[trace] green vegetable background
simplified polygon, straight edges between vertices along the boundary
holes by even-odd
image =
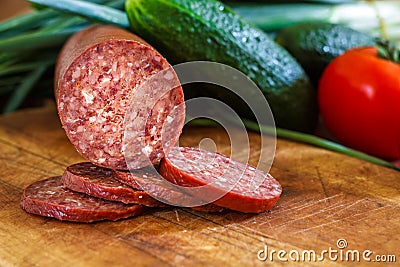
[[[227,64],[240,70],[256,83],[269,101],[278,127],[277,136],[323,147],[392,168],[397,168],[384,161],[309,134],[315,127],[317,120],[315,93],[308,76],[312,78],[314,86],[324,66],[337,55],[349,48],[374,43],[377,38],[382,40],[387,39],[394,43],[400,41],[400,4],[396,1],[353,1],[347,0],[281,1],[224,1],[224,3],[212,0],[203,1],[167,0],[90,0],[85,1],[67,0],[30,0],[36,10],[28,15],[17,17],[0,23],[0,93],[3,100],[2,113],[13,112],[33,98],[53,98],[53,69],[60,49],[70,35],[94,23],[102,23],[113,24],[130,30],[142,37],[160,51],[171,63],[198,60],[209,60]],[[243,114],[243,121],[248,129],[267,133],[272,130],[267,126],[259,126]],[[317,35],[316,41],[307,43],[309,31]],[[334,42],[336,35],[350,41],[346,44],[340,41]]]

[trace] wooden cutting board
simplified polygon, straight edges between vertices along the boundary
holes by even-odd
[[[283,140],[278,140],[275,158],[271,172],[283,185],[283,193],[276,207],[269,212],[254,215],[235,212],[227,212],[220,214],[210,214],[179,208],[164,210],[152,210],[140,217],[113,222],[103,222],[87,224],[62,222],[25,213],[19,206],[22,189],[34,181],[61,174],[68,165],[82,160],[67,139],[60,125],[53,104],[43,108],[23,111],[0,117],[0,266],[223,266],[262,266],[271,262],[271,257],[262,262],[258,257],[265,258],[265,250],[284,250],[280,256],[290,262],[289,253],[293,258],[313,250],[322,258],[320,254],[323,250],[337,250],[338,261],[330,260],[326,253],[323,262],[309,261],[307,257],[299,265],[347,265],[344,255],[340,261],[340,253],[357,250],[361,254],[360,265],[366,265],[361,256],[365,249],[373,252],[369,259],[374,260],[376,255],[395,255],[400,263],[400,173],[326,150]],[[181,145],[196,145],[206,137],[214,141],[219,151],[229,153],[229,141],[223,130],[214,128],[186,128],[180,141]],[[260,150],[260,137],[250,132],[250,163],[257,164]],[[277,264],[284,264],[275,253],[272,261]],[[380,265],[372,262],[367,266]],[[344,239],[348,246],[343,248]]]

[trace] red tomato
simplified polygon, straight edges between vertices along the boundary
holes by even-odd
[[[318,98],[320,111],[324,122],[331,133],[340,142],[345,145],[385,159],[400,159],[400,65],[385,59],[378,58],[376,48],[370,47],[351,50],[333,60],[324,71],[319,84]]]

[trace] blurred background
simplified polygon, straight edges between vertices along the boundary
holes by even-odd
[[[31,10],[28,3],[26,1],[22,0],[0,0],[0,7],[1,5],[0,14],[0,21],[14,16],[21,15],[27,13]]]
[[[87,26],[89,22],[68,14],[57,13],[57,15],[33,19],[34,23],[20,23],[11,27],[0,25],[0,113],[10,113],[22,108],[42,105],[45,98],[53,99],[53,67],[60,48],[70,33]],[[389,1],[355,0],[305,0],[301,1],[287,0],[255,0],[249,1],[241,0],[221,0],[252,24],[274,37],[278,31],[295,23],[312,21],[316,22],[339,23],[368,34],[399,42],[400,38],[400,0]],[[27,0],[0,0],[0,22],[26,14],[33,10]],[[124,10],[124,0],[93,0],[92,2],[102,3],[120,10]],[[41,67],[46,67],[42,73],[34,73]],[[42,13],[44,9],[39,9],[36,13]]]

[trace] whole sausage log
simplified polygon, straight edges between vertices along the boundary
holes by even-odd
[[[62,125],[70,141],[81,155],[96,165],[113,169],[128,169],[125,157],[125,151],[129,148],[130,161],[129,169],[139,168],[160,161],[164,154],[168,152],[177,141],[182,130],[185,116],[183,92],[176,75],[172,68],[164,58],[153,48],[140,38],[124,30],[111,25],[103,25],[88,28],[73,35],[67,42],[60,53],[56,67],[55,76],[55,93],[58,111]],[[145,85],[149,78],[159,73],[171,88],[167,90],[161,91],[159,84]],[[155,82],[160,82],[160,78],[156,78]],[[128,116],[130,121],[125,121]]]

